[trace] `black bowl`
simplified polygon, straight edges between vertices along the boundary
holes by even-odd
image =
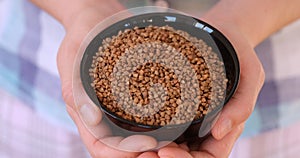
[[[227,103],[234,93],[238,85],[240,72],[238,59],[235,51],[232,45],[224,35],[216,29],[208,24],[198,19],[183,14],[164,12],[158,12],[154,13],[150,13],[133,16],[115,23],[98,33],[86,48],[81,61],[80,70],[80,76],[84,89],[92,101],[103,110],[107,117],[104,118],[108,123],[115,133],[117,135],[121,135],[125,136],[133,134],[140,134],[140,132],[147,132],[142,134],[153,136],[159,140],[171,140],[175,138],[177,142],[188,141],[192,141],[203,138],[208,134],[212,125],[223,106],[219,106],[211,112],[206,115],[204,123],[202,118],[195,120],[190,124],[186,125],[174,125],[164,129],[165,130],[157,130],[159,126],[153,126],[140,124],[126,120],[116,115],[107,109],[99,101],[95,93],[94,89],[90,84],[93,80],[89,75],[89,70],[93,61],[93,57],[98,50],[98,49],[102,44],[103,39],[117,35],[120,30],[131,29],[135,27],[143,28],[150,25],[155,26],[170,26],[176,29],[186,31],[191,35],[205,41],[223,60],[225,66],[226,76],[228,80],[226,91],[226,97],[224,103],[224,105]],[[178,135],[178,131],[182,131],[182,130],[186,132]],[[200,127],[203,131],[199,133]]]

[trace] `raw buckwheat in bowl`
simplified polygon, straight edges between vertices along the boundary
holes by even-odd
[[[223,34],[208,24],[200,20],[176,11],[164,8],[149,7],[131,9],[112,16],[100,23],[92,30],[82,44],[75,62],[73,81],[74,97],[77,107],[86,104],[95,105],[103,112],[102,119],[108,126],[114,136],[124,137],[137,134],[151,136],[160,141],[192,142],[198,139],[202,139],[209,134],[212,126],[221,110],[235,92],[239,81],[239,65],[237,56],[233,47]],[[98,136],[97,130],[90,130],[93,135]]]

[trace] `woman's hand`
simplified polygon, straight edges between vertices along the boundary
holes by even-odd
[[[106,1],[100,5],[91,6],[76,14],[76,16],[72,16],[73,20],[64,20],[63,24],[65,25],[66,31],[66,35],[62,43],[58,53],[57,62],[62,84],[62,89],[63,97],[67,105],[67,110],[77,127],[81,137],[92,157],[97,158],[121,158],[149,157],[154,158],[159,156],[154,152],[126,152],[117,149],[122,149],[130,151],[142,151],[156,147],[157,143],[155,139],[147,136],[131,136],[126,138],[118,137],[111,137],[111,131],[102,120],[102,114],[98,108],[91,105],[76,105],[74,101],[72,85],[73,69],[75,58],[82,41],[91,29],[102,20],[122,9],[121,5],[114,1]],[[109,144],[114,147],[106,145]]]
[[[168,158],[179,158],[183,157],[187,158],[189,157],[200,158],[204,157],[211,158],[228,158],[234,144],[242,132],[244,127],[244,123],[251,114],[253,110],[260,90],[264,82],[264,71],[262,65],[257,57],[251,42],[247,39],[237,26],[233,23],[219,22],[220,21],[215,22],[211,17],[204,17],[204,21],[206,21],[217,28],[219,30],[226,36],[233,45],[238,55],[241,70],[240,77],[240,82],[237,90],[234,95],[222,110],[218,119],[212,130],[212,135],[198,147],[194,148],[190,148],[184,144],[177,145],[170,147],[165,147],[159,150],[158,154],[160,157],[169,156]]]
[[[203,18],[203,20],[220,30],[229,40],[233,45],[239,57],[241,71],[240,82],[237,90],[234,96],[227,104],[222,111],[220,116],[212,130],[212,136],[202,144],[200,146],[196,151],[192,151],[185,145],[173,148],[168,147],[161,149],[158,153],[159,156],[166,155],[171,155],[170,157],[176,158],[185,157],[195,157],[224,158],[228,157],[235,142],[241,133],[245,122],[252,112],[254,108],[259,92],[261,89],[265,79],[264,71],[261,64],[254,51],[254,47],[266,38],[286,25],[300,18],[300,10],[296,7],[300,5],[300,0],[292,0],[288,3],[281,0],[267,0],[263,1],[257,0],[222,0],[209,11]]]

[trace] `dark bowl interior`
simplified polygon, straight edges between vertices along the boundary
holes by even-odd
[[[117,35],[120,30],[131,29],[135,27],[143,28],[150,25],[157,26],[163,26],[168,25],[176,29],[183,30],[187,32],[191,35],[200,39],[203,39],[208,45],[212,47],[213,51],[219,53],[218,55],[223,59],[227,77],[229,81],[227,85],[225,104],[227,103],[234,93],[238,85],[240,72],[238,59],[235,50],[231,44],[222,33],[208,24],[198,19],[185,15],[174,13],[156,13],[151,13],[134,16],[118,22],[108,27],[98,34],[90,43],[86,49],[83,56],[80,67],[80,75],[84,89],[93,102],[103,110],[107,116],[107,120],[114,123],[109,124],[114,129],[116,125],[125,129],[136,132],[151,131],[160,127],[139,124],[129,121],[117,116],[113,113],[107,110],[99,101],[94,91],[93,87],[89,86],[93,79],[89,75],[89,71],[93,58],[99,47],[102,43],[103,39]],[[189,128],[176,140],[179,141],[193,139],[198,136],[198,131],[204,119],[194,120]],[[207,115],[209,124],[205,125],[209,129],[216,116],[223,106],[219,106],[219,107]],[[171,131],[166,131],[166,134],[159,133],[159,139],[164,140],[168,139],[169,132],[174,132],[174,129],[180,129],[180,126],[174,126]]]

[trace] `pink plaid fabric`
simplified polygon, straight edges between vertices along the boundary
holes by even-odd
[[[240,138],[235,146],[233,150],[230,158],[298,158],[300,155],[300,139],[299,135],[300,127],[300,122],[292,125],[288,127],[274,130],[260,134],[256,136],[248,138]]]
[[[52,123],[47,120],[42,116],[41,116],[28,106],[25,105],[15,97],[8,94],[0,90],[0,158],[56,158],[60,157],[67,158],[87,158],[88,154],[85,149],[78,134],[73,132],[65,128]]]
[[[60,84],[55,61],[57,49],[64,35],[63,27],[46,13],[35,7],[29,1],[19,0],[0,0],[0,158],[55,158],[60,157],[69,158],[85,158],[89,156],[72,122],[66,113],[60,91]],[[266,73],[266,82],[254,111],[247,123],[245,131],[234,148],[230,158],[297,158],[300,154],[300,137],[298,133],[300,129],[300,81],[300,71],[299,67],[300,51],[300,20],[277,33],[257,48],[258,56],[262,60]],[[169,0],[172,7],[199,17],[202,13],[214,4],[218,0],[186,1]],[[120,0],[128,7],[141,6],[149,3],[145,0]]]

